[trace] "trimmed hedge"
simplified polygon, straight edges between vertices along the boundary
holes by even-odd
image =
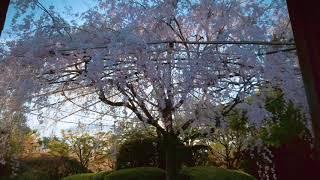
[[[92,173],[81,173],[83,174],[78,174],[70,176],[63,178],[63,180],[92,180],[94,175],[96,174]]]
[[[165,178],[165,171],[161,169],[152,167],[138,167],[140,168],[121,169],[123,170],[94,173],[90,173],[80,174],[69,176],[65,178],[62,179],[65,180],[126,180],[130,179],[131,180],[143,180],[147,179],[158,180],[164,180]]]
[[[106,171],[104,172],[92,173],[88,173],[78,174],[70,176],[63,178],[63,180],[104,180],[104,177],[111,173],[113,171]]]
[[[164,180],[165,178],[165,171],[161,169],[152,167],[141,167],[137,168],[124,169],[116,171],[115,171],[104,177],[104,180],[144,180],[148,179],[153,180]]]
[[[148,179],[153,180],[165,180],[165,171],[161,169],[152,167],[140,167],[138,168],[123,169],[116,171],[102,172],[94,174],[93,173],[81,174],[70,176],[63,179],[64,180],[144,180]],[[224,169],[211,166],[207,167],[203,167],[199,166],[200,167],[190,167],[182,169],[179,175],[178,180],[255,180],[254,177],[241,171]]]
[[[113,172],[115,171],[103,171],[105,172],[101,172],[95,173],[95,174],[92,179],[93,180],[104,180],[104,177]]]
[[[214,167],[212,166],[204,167],[198,166],[200,167],[191,167],[185,168],[180,172],[179,179],[182,180],[254,180],[256,179],[252,176],[241,171],[235,170],[231,170],[220,168]]]

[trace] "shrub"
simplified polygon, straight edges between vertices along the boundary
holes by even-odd
[[[63,178],[63,180],[92,180],[94,175],[94,173],[81,173],[83,174],[78,174],[70,176]]]
[[[21,169],[19,174],[27,172],[32,172],[34,171],[49,175],[47,179],[57,180],[55,179],[60,179],[67,176],[80,173],[88,172],[87,168],[83,168],[77,160],[68,158],[69,157],[55,157],[46,155],[42,155],[38,157],[36,157],[26,158],[21,160]]]
[[[148,180],[146,179],[155,180],[165,180],[165,171],[161,169],[152,167],[140,167],[138,168],[122,169],[117,171],[101,172],[95,174],[91,173],[83,174],[79,174],[67,177],[62,180]],[[213,167],[203,167],[196,167],[184,168],[180,173],[178,179],[181,180],[255,180],[255,178],[243,172],[235,170],[230,170],[221,168]]]
[[[105,176],[104,180],[147,180],[147,179],[154,180],[164,180],[165,178],[165,171],[161,169],[152,167],[140,167],[138,168],[123,169],[121,170],[115,171],[106,176]]]
[[[157,167],[165,169],[165,147],[167,146],[161,139],[154,137],[149,137],[145,138],[138,138],[130,139],[124,142],[120,147],[119,152],[117,156],[116,169],[132,168],[139,167]],[[177,162],[177,167],[181,167],[182,164],[188,166],[192,166],[202,164],[208,159],[208,147],[204,145],[186,146],[177,138],[176,140],[176,152],[180,152],[176,154]]]
[[[47,180],[51,178],[46,173],[38,171],[29,171],[27,172],[23,172],[23,173],[13,177],[8,176],[6,177],[0,177],[0,180]]]
[[[92,180],[104,180],[104,177],[113,172],[114,171],[105,171],[101,172],[95,173],[93,177],[92,176]]]
[[[70,176],[63,178],[63,180],[104,180],[104,177],[111,173],[113,171],[103,171],[105,172],[92,173],[88,173],[78,174]]]
[[[152,166],[158,166],[158,161],[159,157],[157,154],[158,150],[157,149],[157,145],[156,138],[146,138],[142,139],[134,139],[128,140],[122,144],[119,150],[119,152],[117,156],[116,168],[118,169],[131,168],[137,167]]]
[[[209,166],[208,167],[202,166],[204,167],[198,166],[200,167],[191,167],[182,169],[179,175],[179,180],[254,180],[256,179],[252,176],[243,172],[235,170],[231,170]]]

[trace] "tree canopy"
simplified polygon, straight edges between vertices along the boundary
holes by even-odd
[[[18,10],[11,24],[18,32],[14,32],[17,38],[3,46],[2,51],[0,85],[4,90],[0,97],[8,100],[0,102],[13,110],[17,107],[26,107],[32,109],[62,110],[63,104],[75,109],[71,114],[81,111],[93,113],[103,117],[109,112],[126,120],[134,118],[155,128],[167,144],[167,162],[175,157],[173,150],[175,145],[172,139],[192,126],[199,127],[204,131],[210,131],[213,124],[219,124],[226,121],[226,116],[236,107],[247,112],[249,122],[258,127],[271,116],[264,104],[266,98],[259,87],[266,86],[277,87],[283,89],[285,100],[289,99],[307,112],[305,95],[296,56],[292,51],[295,49],[286,9],[282,0],[261,0],[253,1],[231,0],[205,0],[193,1],[171,0],[160,1],[156,0],[139,0],[129,1],[125,0],[95,1],[96,5],[81,14],[69,12],[70,19],[65,19],[53,5],[47,8],[37,0],[16,0],[12,2]],[[168,179],[174,179],[174,167],[168,168]],[[42,12],[40,17],[31,11],[39,8]],[[203,109],[210,109],[210,116],[203,114]],[[245,99],[251,98],[250,102]]]

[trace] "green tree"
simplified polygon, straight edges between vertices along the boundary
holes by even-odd
[[[268,145],[275,146],[277,147],[291,141],[296,138],[302,139],[306,137],[310,137],[310,135],[306,125],[306,118],[303,112],[296,106],[290,101],[286,102],[281,92],[274,92],[273,96],[267,98],[266,105],[267,110],[272,113],[271,121],[268,121],[265,126],[261,131],[261,137],[264,142]]]
[[[235,109],[231,112],[229,114],[226,118],[228,123],[228,127],[219,127],[215,128],[209,136],[211,148],[211,152],[209,157],[211,162],[213,165],[225,167],[231,169],[238,169],[243,159],[242,152],[248,147],[250,139],[254,136],[254,129],[249,125],[248,120],[246,116],[246,113]]]
[[[69,156],[71,150],[68,144],[63,140],[56,139],[52,139],[48,144],[49,154],[53,155],[54,156],[58,156],[65,157]]]
[[[80,163],[83,167],[88,168],[90,164],[90,162],[93,162],[99,158],[109,158],[112,150],[112,143],[108,140],[112,140],[112,135],[109,133],[99,133],[92,135],[91,134],[79,131],[64,131],[62,132],[63,136],[63,139],[68,147],[68,149],[70,156],[73,156],[77,158]]]

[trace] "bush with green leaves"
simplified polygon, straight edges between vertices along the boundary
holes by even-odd
[[[41,155],[43,156],[28,158],[21,160],[21,167],[19,175],[22,174],[31,172],[35,172],[45,174],[49,177],[46,179],[51,179],[53,180],[60,179],[69,175],[71,175],[81,173],[88,172],[88,169],[83,168],[79,162],[77,160],[71,159],[67,157],[54,157],[46,155]]]
[[[104,177],[113,172],[114,171],[103,171],[101,172],[95,173],[93,177],[92,176],[92,180],[104,180]]]
[[[161,169],[152,167],[141,167],[137,168],[124,169],[116,171],[115,171],[105,176],[104,180],[149,180],[147,179],[154,180],[164,180],[165,178],[165,171]]]
[[[199,166],[197,167],[190,167],[182,169],[179,175],[179,180],[254,180],[256,179],[252,176],[241,171],[224,169],[211,166]]]
[[[78,174],[70,176],[63,178],[63,180],[92,180],[94,175],[96,174],[94,173],[81,173],[83,174]]]
[[[281,95],[280,97],[267,100],[266,107],[267,110],[272,113],[272,119],[261,132],[261,137],[265,144],[278,147],[297,138],[301,138],[302,139],[309,136],[309,132],[306,126],[306,119],[302,111],[291,102],[286,102]]]
[[[0,175],[0,180],[50,180],[50,176],[47,173],[39,171],[26,171],[28,172],[23,172],[23,173],[16,176],[11,176],[1,177]]]
[[[147,166],[157,167],[159,163],[158,164],[160,156],[159,158],[157,143],[158,145],[156,138],[150,137],[146,137],[148,138],[138,139],[131,139],[126,141],[121,145],[118,153],[117,156],[116,168],[118,169],[129,168]]]
[[[101,171],[103,172],[93,173],[86,173],[78,174],[70,176],[63,178],[63,180],[104,180],[105,176],[106,176],[112,172],[113,171]]]
[[[136,168],[124,169],[116,171],[109,171],[94,173],[90,173],[78,174],[70,176],[63,178],[63,180],[143,180],[148,179],[157,180],[161,180],[165,179],[165,171],[161,169],[157,168],[149,167],[139,167],[141,168]]]
[[[313,159],[314,153],[311,144],[311,136],[306,124],[307,120],[303,111],[299,109],[300,108],[290,101],[285,100],[283,93],[279,90],[275,90],[268,94],[265,104],[265,107],[272,115],[266,122],[260,131],[257,133],[257,137],[261,139],[262,144],[268,148],[252,147],[242,152],[243,156],[245,157],[241,168],[258,178],[263,178],[259,175],[267,175],[270,177],[275,177],[278,179],[315,179],[307,177],[314,177],[312,170],[314,165],[316,168],[319,163]],[[268,167],[273,167],[265,169],[263,173],[261,173],[261,167]],[[267,154],[269,158],[263,158],[262,154]]]
[[[152,167],[141,167],[137,168],[123,169],[116,171],[109,171],[105,172],[93,173],[78,174],[70,176],[62,179],[64,180],[144,180],[148,179],[153,180],[161,180],[165,179],[165,171],[161,169]]]
[[[166,145],[162,138],[152,137],[146,137],[142,138],[137,138],[127,139],[120,147],[117,156],[116,168],[119,169],[139,167],[157,167],[165,169],[165,149]],[[189,166],[193,166],[201,163],[198,161],[205,161],[208,155],[208,147],[204,145],[200,145],[188,146],[184,145],[180,139],[176,137],[174,140],[176,145],[176,152],[180,152],[176,154],[177,161],[176,161],[178,168],[182,165]]]

